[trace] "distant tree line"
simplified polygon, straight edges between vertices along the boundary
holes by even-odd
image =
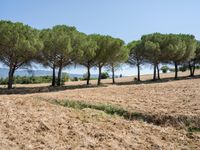
[[[123,40],[106,35],[92,34],[90,35],[80,32],[74,27],[63,25],[57,25],[52,28],[40,30],[35,29],[27,25],[17,22],[17,23],[2,20],[0,23],[0,61],[9,67],[8,80],[8,89],[12,88],[14,74],[16,70],[25,66],[29,65],[33,62],[39,63],[46,67],[52,68],[52,79],[51,77],[52,86],[60,86],[62,83],[62,69],[68,66],[79,64],[83,66],[87,69],[87,85],[89,85],[91,75],[90,71],[92,67],[97,67],[99,72],[98,81],[98,85],[101,85],[102,70],[103,66],[109,68],[112,72],[112,79],[115,84],[115,70],[125,63],[137,66],[138,72],[138,76],[137,80],[140,80],[140,69],[143,64],[148,63],[154,65],[153,80],[160,79],[160,64],[174,64],[175,68],[175,78],[178,78],[178,66],[182,64],[187,64],[190,70],[190,76],[193,76],[195,71],[195,65],[200,61],[200,42],[197,41],[193,35],[179,34],[164,34],[156,33],[142,36],[141,40],[132,42],[126,45]]]
[[[200,61],[200,42],[196,40],[194,36],[193,35],[183,34],[165,34],[155,33],[153,34],[145,35],[141,37],[141,40],[132,42],[127,45],[130,50],[130,54],[129,56],[128,63],[133,64],[131,65],[136,65],[138,70],[138,78],[136,79],[140,80],[140,70],[141,66],[145,63],[149,63],[153,65],[154,67],[153,76],[153,80],[160,79],[160,69],[159,65],[162,64],[173,64],[174,66],[175,76],[175,80],[178,76],[178,66],[183,64],[187,66],[190,70],[190,76],[194,76],[194,74],[196,66]]]
[[[50,83],[52,81],[52,77],[50,76],[16,76],[12,79],[14,79],[13,82],[15,84],[30,84],[45,83]],[[0,81],[1,85],[6,85],[8,82],[8,78],[0,78]]]

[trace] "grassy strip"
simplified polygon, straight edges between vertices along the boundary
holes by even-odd
[[[98,110],[104,111],[106,113],[112,115],[116,115],[124,117],[126,119],[133,120],[131,119],[135,118],[139,119],[144,120],[144,116],[140,113],[131,113],[127,111],[122,108],[116,106],[105,104],[98,104],[94,105],[92,104],[79,101],[69,101],[71,100],[59,101],[55,100],[54,103],[60,105],[64,106],[65,107],[69,107],[77,109],[81,109],[88,108]]]
[[[186,116],[180,116],[176,117],[170,116],[159,116],[155,115],[145,114],[134,112],[130,112],[122,108],[108,104],[100,104],[102,103],[96,104],[86,103],[82,101],[78,101],[64,100],[60,101],[56,100],[52,100],[53,103],[59,105],[66,107],[70,107],[76,109],[80,109],[89,108],[91,109],[100,110],[110,115],[117,115],[122,117],[127,120],[140,120],[144,121],[148,123],[153,123],[154,125],[163,126],[170,125],[174,127],[178,127],[184,128],[190,132],[200,132],[199,122],[200,120],[199,118],[189,118]]]
[[[200,132],[200,128],[194,127],[189,127],[188,130],[188,132]]]

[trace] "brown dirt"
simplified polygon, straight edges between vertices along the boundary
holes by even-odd
[[[107,103],[119,106],[129,111],[159,116],[179,116],[200,117],[200,78],[185,80],[181,80],[159,83],[127,84],[133,78],[117,79],[117,81],[124,84],[116,85],[106,84],[106,87],[98,87],[75,89],[70,89],[54,92],[47,92],[22,95],[23,94],[9,95],[0,95],[0,149],[87,149],[200,149],[200,133],[189,133],[183,129],[178,129],[171,126],[158,126],[138,120],[129,121],[117,116],[111,116],[99,111],[89,109],[79,110],[60,106],[49,103],[48,100],[54,99],[63,100],[78,100],[90,103]],[[73,82],[74,85],[83,84],[83,82]],[[143,79],[149,79],[151,76],[143,76]],[[164,76],[167,77],[172,76],[172,73]],[[110,80],[105,80],[104,83],[110,82]],[[25,85],[28,87],[33,85]]]

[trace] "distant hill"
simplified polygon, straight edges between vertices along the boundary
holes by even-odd
[[[24,69],[20,69],[15,72],[15,76],[50,76],[52,75],[52,71],[44,70],[32,70]],[[10,71],[6,68],[0,68],[0,78],[6,78],[8,75],[8,71]],[[81,78],[79,77],[83,77],[83,75],[81,74],[70,74],[68,73],[71,78],[76,77]],[[92,75],[92,77],[97,77],[97,75]],[[68,72],[64,72],[62,73],[66,73]]]

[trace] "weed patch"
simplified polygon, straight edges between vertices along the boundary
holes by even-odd
[[[189,127],[188,130],[188,132],[200,132],[200,128],[194,127]]]
[[[108,114],[113,115],[123,116],[125,118],[129,118],[131,114],[132,113],[130,113],[122,108],[116,106],[105,104],[97,104],[95,105],[79,101],[69,101],[71,100],[59,101],[55,100],[54,103],[60,105],[64,106],[65,107],[70,107],[76,109],[81,109],[88,108],[92,109],[99,110],[103,111]]]
[[[110,115],[117,115],[122,117],[127,120],[139,120],[156,125],[161,126],[170,126],[168,125],[178,128],[183,128],[188,129],[189,132],[200,132],[200,118],[197,116],[178,116],[164,115],[146,114],[135,112],[130,112],[122,108],[108,104],[104,104],[98,103],[100,104],[95,104],[87,103],[82,101],[66,100],[59,100],[61,101],[55,100],[50,101],[53,102],[55,104],[76,109],[81,109],[88,108],[102,111]]]

